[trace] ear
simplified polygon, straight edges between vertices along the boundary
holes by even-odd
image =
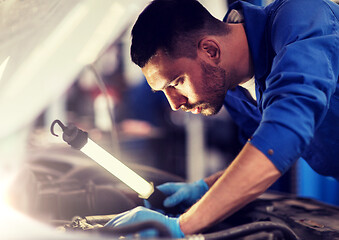
[[[203,38],[199,43],[198,49],[199,47],[199,52],[201,55],[201,57],[206,59],[207,57],[210,61],[211,60],[217,64],[220,62],[220,47],[218,43],[215,39],[211,38]]]

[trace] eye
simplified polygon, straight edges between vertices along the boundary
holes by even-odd
[[[181,77],[179,78],[175,81],[174,82],[171,86],[172,87],[177,87],[178,85],[183,83],[184,79],[184,77]]]

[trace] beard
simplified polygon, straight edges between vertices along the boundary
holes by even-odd
[[[203,83],[200,94],[202,100],[197,102],[198,103],[190,104],[188,103],[180,108],[184,111],[189,111],[197,107],[201,109],[201,114],[205,116],[209,116],[217,114],[220,110],[223,105],[226,92],[226,71],[220,67],[215,67],[203,61],[199,64],[201,64]]]

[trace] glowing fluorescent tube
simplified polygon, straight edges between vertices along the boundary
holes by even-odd
[[[123,182],[139,194],[140,197],[146,199],[153,193],[154,189],[153,185],[145,180],[125,165],[94,142],[88,137],[88,142],[80,150],[104,168]]]
[[[81,130],[73,125],[68,126],[64,126],[60,120],[54,120],[51,126],[51,133],[56,136],[59,136],[54,133],[54,125],[57,124],[62,128],[63,132],[63,140],[73,147],[81,151],[104,168],[123,182],[132,189],[138,193],[140,198],[148,199],[155,191],[153,184],[149,183],[125,165],[94,142],[88,137],[88,133]]]

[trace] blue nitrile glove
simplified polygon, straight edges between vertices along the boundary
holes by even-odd
[[[159,209],[152,206],[150,202],[148,200],[144,199],[143,202],[145,207],[149,209],[151,209],[158,212],[162,214],[165,214],[165,211],[163,209]],[[172,217],[176,217],[176,216],[170,215]],[[179,212],[178,215],[176,215],[179,216]]]
[[[114,218],[109,221],[109,222],[105,224],[105,227],[118,227],[127,226],[133,224],[149,221],[153,221],[158,222],[162,224],[167,227],[173,238],[180,238],[184,237],[184,235],[180,228],[179,222],[179,218],[174,218],[166,216],[158,212],[139,206],[129,211],[119,214]],[[143,237],[155,237],[157,233],[153,230],[145,230],[138,233]]]
[[[209,188],[205,181],[202,179],[192,183],[165,183],[156,187],[165,194],[170,196],[165,199],[163,203],[165,207],[170,207],[177,206],[184,211],[185,210],[190,207],[202,197],[209,189]]]

